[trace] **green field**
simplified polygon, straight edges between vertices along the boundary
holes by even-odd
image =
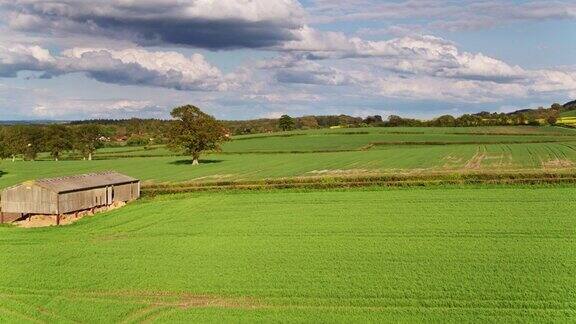
[[[453,173],[538,170],[572,170],[576,165],[576,130],[554,127],[481,127],[477,128],[370,128],[300,131],[275,134],[241,136],[225,144],[222,152],[204,155],[201,166],[193,167],[188,158],[170,151],[162,146],[105,148],[96,152],[96,161],[68,160],[55,162],[47,159],[31,162],[3,160],[0,164],[0,188],[36,178],[56,176],[103,170],[116,170],[141,179],[147,183],[182,182],[239,181],[293,177],[364,175],[446,172]]]
[[[166,196],[141,201],[116,211],[86,219],[67,227],[34,229],[0,228],[0,262],[3,266],[0,278],[0,322],[136,322],[147,320],[182,322],[227,322],[260,321],[307,322],[405,322],[424,321],[447,322],[574,322],[576,318],[576,219],[573,198],[576,194],[575,188],[456,188],[295,192],[221,193]]]
[[[229,190],[153,196],[155,187],[182,188],[192,185],[260,181],[264,179],[336,182],[340,177],[363,178],[405,175],[426,178],[436,174],[449,179],[455,175],[498,175],[506,172],[529,178],[536,174],[570,177],[576,173],[576,130],[557,127],[483,127],[475,128],[373,128],[318,130],[240,136],[225,144],[222,152],[205,154],[199,166],[192,166],[189,159],[160,145],[149,147],[111,147],[98,150],[93,161],[73,160],[49,161],[45,152],[39,161],[0,161],[0,188],[31,179],[112,169],[142,179],[149,196],[118,210],[86,218],[70,226],[27,229],[0,225],[0,322],[205,322],[572,322],[576,321],[576,224],[574,180],[555,185],[439,185],[398,189],[375,187],[322,190],[298,189],[242,191]]]

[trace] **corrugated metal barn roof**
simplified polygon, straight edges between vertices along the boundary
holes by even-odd
[[[117,185],[139,181],[139,180],[119,173],[110,171],[111,172],[103,172],[86,174],[53,178],[41,179],[34,181],[34,184],[58,193],[65,192],[102,187],[110,185]]]

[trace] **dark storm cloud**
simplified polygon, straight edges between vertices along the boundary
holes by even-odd
[[[253,48],[271,47],[290,40],[295,40],[295,35],[290,31],[298,26],[284,26],[275,22],[247,22],[239,20],[218,21],[200,20],[177,20],[173,21],[159,20],[118,19],[110,18],[94,18],[89,21],[100,28],[102,33],[115,38],[128,38],[141,46],[176,45],[190,46],[216,50],[220,49]],[[77,23],[86,23],[81,21]]]
[[[195,1],[157,0],[134,1],[129,3],[109,0],[92,3],[82,0],[61,0],[57,1],[41,0],[0,0],[0,5],[11,29],[57,36],[79,35],[101,36],[132,41],[140,45],[149,46],[169,45],[190,46],[211,49],[259,48],[276,46],[296,38],[294,31],[302,26],[300,6],[297,2],[289,0],[224,0],[212,2]]]

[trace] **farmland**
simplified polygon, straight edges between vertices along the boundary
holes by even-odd
[[[239,181],[298,177],[411,173],[425,174],[434,172],[455,173],[538,170],[553,171],[571,171],[576,163],[576,130],[554,127],[480,127],[476,128],[370,128],[300,131],[275,134],[241,136],[225,144],[222,152],[204,155],[201,167],[192,167],[188,158],[168,150],[164,146],[107,148],[97,151],[94,161],[68,160],[55,162],[45,158],[39,161],[1,161],[0,168],[4,173],[0,179],[0,187],[40,177],[47,177],[102,170],[116,170],[141,179],[148,183],[182,182]]]
[[[225,144],[222,151],[203,155],[200,166],[192,166],[188,158],[159,145],[147,147],[110,147],[99,150],[92,162],[69,158],[51,162],[44,153],[39,161],[1,161],[0,188],[37,178],[113,169],[144,180],[145,198],[123,208],[83,219],[69,226],[29,229],[0,225],[0,322],[9,322],[207,322],[270,321],[297,322],[471,322],[574,322],[576,318],[576,226],[574,174],[576,170],[576,130],[556,127],[479,127],[475,128],[372,128],[316,130],[240,136]],[[433,177],[486,176],[512,173],[519,179],[536,175],[568,177],[571,182],[551,184],[441,184],[395,188],[380,185],[390,177],[412,176],[425,182]],[[213,184],[217,187],[223,182],[265,181],[260,190],[223,190],[162,195],[149,194],[156,185],[179,189],[194,184]],[[302,181],[322,179],[332,188],[271,189],[273,181]],[[362,188],[339,186],[338,177],[368,178]]]
[[[276,321],[332,322],[337,321],[475,321],[526,322],[573,321],[576,317],[576,217],[573,212],[575,188],[501,188],[372,189],[341,191],[276,191],[252,193],[222,193],[163,196],[147,199],[101,216],[85,219],[69,227],[26,230],[0,227],[0,260],[2,264],[0,321],[89,321],[105,322],[154,320],[187,322]]]

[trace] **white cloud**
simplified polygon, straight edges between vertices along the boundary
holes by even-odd
[[[389,1],[363,0],[336,1],[316,0],[310,15],[306,15],[297,0],[102,0],[92,2],[81,0],[0,0],[1,33],[6,35],[0,46],[0,77],[26,76],[49,78],[67,74],[81,74],[91,79],[110,84],[153,87],[158,89],[125,88],[140,94],[120,99],[103,99],[98,102],[89,100],[51,97],[25,104],[37,116],[54,117],[146,114],[153,115],[159,110],[154,103],[173,104],[193,98],[196,103],[225,110],[228,105],[240,110],[282,111],[286,109],[329,109],[339,107],[341,101],[362,103],[366,99],[382,101],[390,97],[404,100],[435,100],[451,103],[480,103],[506,101],[511,98],[541,100],[546,96],[576,96],[576,73],[566,68],[530,70],[481,53],[464,51],[449,40],[425,34],[439,28],[452,30],[490,27],[502,23],[540,19],[573,19],[576,5],[567,1],[533,1],[512,6],[511,2],[428,0]],[[200,54],[183,55],[182,45],[216,50],[244,48],[261,49],[278,53],[277,57],[234,67],[233,73],[224,73]],[[316,29],[306,23],[360,20],[387,19],[378,29],[359,30],[355,37],[343,33]],[[159,95],[157,101],[134,99],[149,91]],[[382,34],[395,37],[387,40],[362,39]],[[47,48],[69,49],[50,53]],[[228,58],[217,53],[216,59]],[[143,46],[158,46],[152,50]]]
[[[170,88],[181,90],[224,90],[226,86],[221,71],[207,62],[201,54],[194,54],[188,57],[176,52],[152,52],[141,49],[128,49],[119,51],[103,49],[75,48],[63,53],[58,65],[58,71],[83,72],[97,80],[110,83],[143,85]]]
[[[35,118],[46,118],[55,119],[66,118],[70,116],[75,116],[75,118],[126,118],[136,116],[165,117],[166,113],[164,109],[149,101],[122,99],[93,100],[66,98],[61,99],[49,98],[39,98],[31,112]]]
[[[519,22],[568,19],[576,19],[576,4],[570,0],[532,0],[519,3],[512,0],[495,1],[491,0],[460,1],[442,0],[414,0],[396,1],[364,0],[349,0],[344,3],[328,0],[315,0],[311,10],[314,23],[332,23],[346,21],[364,21],[371,20],[402,21],[408,19],[414,19],[424,21],[421,27],[454,31],[458,30],[483,29],[505,24]]]
[[[496,102],[506,98],[516,98],[526,96],[528,89],[522,85],[516,84],[503,84],[499,83],[467,80],[442,79],[431,77],[404,77],[390,76],[392,77],[376,78],[372,84],[375,90],[381,95],[386,97],[399,98],[413,100],[431,100],[456,102],[477,103]]]
[[[37,46],[16,45],[12,47],[0,46],[0,76],[9,77],[15,77],[21,71],[39,71],[46,78],[69,73],[83,73],[89,77],[102,82],[125,85],[138,85],[167,88],[182,90],[195,90],[212,91],[225,90],[229,87],[226,78],[219,69],[208,63],[202,55],[196,54],[189,56],[170,51],[149,51],[137,48],[133,49],[117,50],[85,48],[75,48],[64,51],[60,56],[54,57],[47,50]]]
[[[38,46],[34,45],[29,45],[15,44],[7,45],[0,44],[0,77],[15,77],[20,70],[39,71],[43,71],[50,67],[55,63],[55,59],[50,55],[49,51]]]
[[[326,32],[317,31],[310,28],[302,28],[300,41],[292,41],[285,44],[284,49],[300,53],[307,53],[308,57],[316,59],[379,58],[371,63],[393,71],[415,74],[422,73],[444,77],[477,80],[487,79],[493,81],[497,81],[520,78],[525,74],[524,70],[517,66],[511,66],[499,60],[484,55],[480,53],[471,53],[459,51],[455,44],[440,38],[428,35],[420,36],[414,35],[383,41],[368,41],[357,37],[349,38],[342,33]]]

